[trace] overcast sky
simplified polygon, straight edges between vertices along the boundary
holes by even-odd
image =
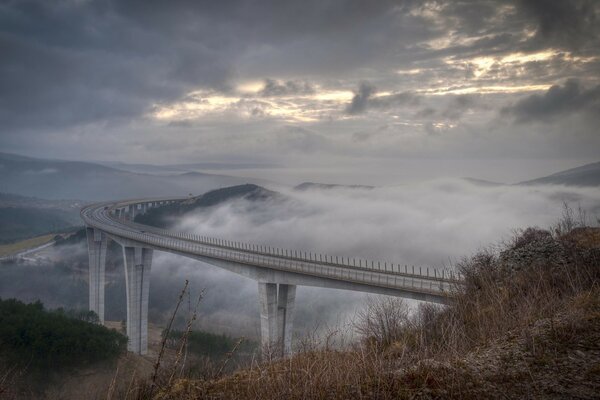
[[[592,0],[452,1],[372,1],[344,0],[260,1],[106,0],[20,1],[3,0],[0,5],[0,150],[56,158],[158,163],[215,161],[275,163],[296,168],[328,169],[354,165],[375,175],[383,169],[394,170],[415,160],[443,171],[450,165],[469,165],[464,174],[485,165],[479,177],[506,179],[527,177],[522,168],[531,168],[530,176],[599,159],[600,135],[600,2]],[[492,174],[499,168],[509,172]]]

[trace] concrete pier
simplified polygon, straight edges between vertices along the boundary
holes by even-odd
[[[153,250],[148,248],[123,246],[123,253],[125,264],[126,291],[127,305],[127,322],[128,350],[142,355],[147,353],[148,341],[148,305],[151,267]]]
[[[137,208],[137,204],[131,204],[127,207],[129,208],[128,212],[130,221],[134,221],[136,214]]]
[[[147,329],[149,288],[153,249],[192,258],[254,280],[258,282],[261,328],[261,341],[265,357],[277,357],[290,355],[292,351],[292,332],[296,292],[296,285],[358,291],[403,297],[416,300],[445,304],[451,303],[456,286],[464,284],[462,276],[451,272],[430,274],[428,268],[423,271],[400,265],[361,260],[310,253],[304,253],[248,243],[239,243],[181,232],[169,232],[149,226],[125,223],[124,220],[132,220],[137,213],[143,213],[152,208],[183,200],[179,198],[175,200],[142,199],[136,202],[128,201],[90,205],[83,208],[81,214],[87,228],[86,232],[89,252],[89,308],[98,314],[100,321],[104,322],[104,295],[107,242],[112,239],[123,247],[126,281],[128,349],[134,353],[146,354],[148,343]]]
[[[108,239],[107,235],[97,229],[86,227],[86,233],[88,246],[89,264],[89,309],[98,315],[100,323],[104,323],[104,305],[105,283],[105,268]]]
[[[293,319],[295,300],[296,286],[294,285],[258,282],[260,310],[261,326],[261,343],[264,353],[275,357],[291,355],[291,351]]]

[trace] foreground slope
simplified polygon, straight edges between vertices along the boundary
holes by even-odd
[[[191,380],[183,379],[166,386],[157,397],[163,399],[186,399],[199,398],[232,399],[376,398],[380,399],[415,398],[454,398],[458,399],[511,398],[594,399],[600,391],[600,233],[599,228],[577,228],[568,232],[559,231],[555,234],[537,229],[527,229],[499,252],[485,251],[460,264],[466,278],[465,290],[457,291],[453,305],[443,308],[425,305],[414,315],[400,311],[403,305],[393,301],[384,302],[369,309],[369,313],[359,326],[366,335],[363,343],[340,350],[307,346],[290,360],[260,363],[223,379]]]

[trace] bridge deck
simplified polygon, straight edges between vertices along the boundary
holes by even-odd
[[[81,214],[82,218],[87,225],[101,230],[112,236],[131,240],[163,251],[224,261],[340,281],[396,290],[407,291],[442,299],[450,297],[453,290],[461,281],[460,276],[450,271],[442,271],[417,268],[388,263],[372,262],[347,257],[331,256],[231,241],[181,232],[176,232],[139,224],[115,216],[115,210],[130,206],[138,208],[138,204],[144,204],[168,201],[180,201],[182,198],[168,199],[143,199],[95,204],[82,209]]]

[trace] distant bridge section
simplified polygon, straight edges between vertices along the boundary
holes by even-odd
[[[424,268],[384,262],[377,262],[348,257],[334,256],[241,242],[166,230],[133,222],[134,216],[151,208],[181,201],[186,198],[161,198],[157,199],[141,199],[100,203],[84,207],[81,211],[81,216],[86,225],[90,267],[89,272],[89,306],[104,322],[104,293],[106,253],[108,240],[114,240],[123,247],[127,298],[127,322],[128,350],[145,355],[147,351],[147,321],[150,275],[153,251],[158,250],[193,258],[255,280],[258,284],[261,322],[261,340],[264,348],[284,356],[291,353],[291,337],[296,289],[297,285],[331,288],[382,294],[438,303],[449,303],[454,288],[461,283],[461,277],[452,271]]]

